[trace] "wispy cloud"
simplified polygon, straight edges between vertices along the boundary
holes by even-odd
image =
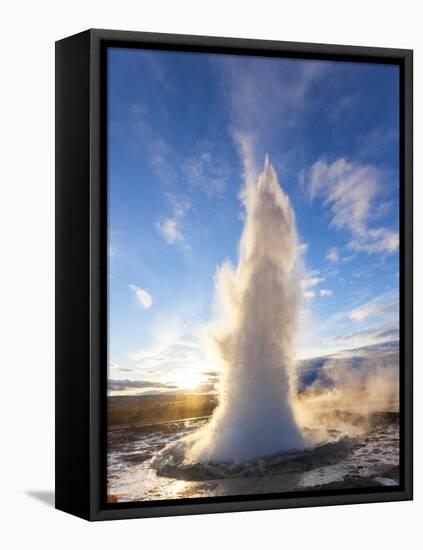
[[[363,295],[358,305],[338,311],[317,322],[313,322],[305,316],[301,330],[298,357],[309,357],[331,353],[336,348],[345,348],[346,346],[334,342],[332,338],[344,334],[349,334],[357,330],[357,326],[363,330],[369,330],[381,324],[397,326],[399,314],[399,294],[396,288],[366,300]]]
[[[364,159],[373,159],[377,158],[390,147],[394,147],[397,143],[399,133],[396,128],[378,127],[365,134],[357,136],[358,149],[357,154],[358,157]]]
[[[350,242],[350,247],[355,250],[360,251],[365,251],[369,253],[380,252],[384,252],[391,253],[396,251],[399,246],[399,237],[398,233],[386,228],[369,229],[368,227],[366,235],[359,235]]]
[[[190,156],[183,161],[181,169],[182,176],[190,186],[204,192],[208,197],[220,196],[225,192],[226,182],[228,175],[228,168],[226,163],[214,156],[210,144],[206,144],[197,154]]]
[[[165,240],[167,244],[179,245],[180,250],[190,250],[190,235],[186,235],[186,227],[198,222],[195,212],[197,198],[191,193],[194,189],[199,191],[210,199],[223,196],[230,171],[228,163],[218,151],[217,145],[206,139],[188,151],[164,137],[162,130],[158,130],[147,108],[141,104],[132,104],[129,109],[127,133],[135,153],[140,154],[147,159],[152,173],[156,178],[162,189],[165,198],[169,204],[172,212],[164,215],[155,221],[154,226],[159,235]],[[189,209],[193,215],[187,216]]]
[[[319,271],[315,270],[306,272],[305,278],[301,280],[300,285],[302,290],[303,298],[308,301],[313,300],[316,295],[316,291],[312,289],[321,283],[325,280],[324,277],[319,277]]]
[[[146,350],[141,352],[132,353],[132,358],[138,367],[146,369],[160,365],[161,367],[168,366],[174,367],[179,366],[185,367],[199,364],[204,358],[203,350],[199,347],[197,343],[191,340],[185,340],[175,334],[175,338],[167,338]]]
[[[386,317],[397,316],[399,312],[398,297],[395,293],[390,292],[377,297],[370,301],[350,311],[348,315],[350,319],[359,323],[371,318],[382,318]]]
[[[150,308],[153,303],[153,300],[150,294],[144,289],[138,287],[134,285],[130,284],[129,287],[133,292],[137,300],[137,302],[143,309],[147,309]]]
[[[328,106],[328,117],[330,121],[334,124],[338,122],[341,118],[354,113],[354,109],[359,101],[359,97],[355,95],[351,94],[345,94],[336,101]]]
[[[127,372],[134,372],[134,369],[123,367],[119,366],[118,364],[110,363],[109,362],[108,368],[116,371]]]
[[[309,249],[309,244],[307,243],[303,243],[299,245],[298,244],[297,250],[298,254],[303,255],[307,253]]]
[[[312,278],[303,279],[301,283],[302,288],[304,289],[308,289],[313,287],[317,285],[325,280],[323,277],[310,277]]]
[[[178,369],[190,368],[199,371],[210,370],[214,366],[207,354],[202,343],[202,329],[195,318],[187,317],[185,311],[183,315],[174,314],[170,315],[157,315],[152,321],[150,343],[143,349],[129,354],[135,368],[143,371],[159,368],[161,372]]]
[[[155,226],[160,235],[165,239],[168,244],[174,244],[180,241],[185,240],[179,227],[179,220],[176,218],[163,218],[156,222]]]
[[[362,346],[367,346],[391,341],[395,341],[399,339],[399,327],[397,323],[385,323],[372,328],[360,331],[356,331],[328,338],[325,342],[327,345],[339,347],[339,346],[351,348]]]
[[[145,50],[137,50],[134,54],[135,60],[141,65],[143,70],[148,69],[152,77],[160,86],[162,90],[173,91],[173,88],[164,65],[160,59],[161,53],[157,51],[157,52]]]
[[[292,60],[244,58],[238,59],[234,58],[230,59],[226,58],[218,62],[225,77],[234,127],[241,132],[259,132],[273,128],[276,120],[283,121],[284,126],[291,127],[298,123],[298,118],[305,108],[308,94],[312,85],[323,77],[329,65],[325,62],[313,61],[304,62]]]
[[[224,89],[227,95],[228,107],[230,115],[230,130],[241,160],[246,184],[255,182],[265,154],[274,142],[275,134],[286,133],[297,129],[305,110],[311,105],[308,101],[313,85],[323,77],[329,66],[327,62],[309,61],[305,62],[294,60],[244,58],[226,57],[215,62],[224,78]],[[298,146],[293,147],[291,140],[285,144],[283,153],[278,156],[285,159],[298,156],[301,152]]]
[[[337,263],[339,260],[339,255],[338,251],[336,247],[331,247],[328,251],[326,258],[327,259],[332,262]]]
[[[166,196],[172,207],[173,212],[171,217],[161,218],[155,222],[155,227],[158,233],[165,239],[168,244],[173,244],[180,243],[185,240],[182,230],[182,221],[186,213],[192,205],[186,197],[181,197],[177,198],[175,195],[168,193]]]
[[[351,249],[370,253],[379,252],[391,253],[397,250],[399,243],[398,233],[385,227],[374,227],[373,223],[377,217],[377,208],[374,201],[381,191],[382,172],[373,165],[366,165],[350,162],[343,157],[330,164],[319,159],[310,169],[307,180],[311,200],[321,196],[331,208],[331,225],[340,230],[347,230],[351,233],[352,238],[348,245]]]
[[[176,168],[178,165],[174,149],[171,145],[154,126],[151,122],[149,115],[149,109],[141,103],[130,104],[128,109],[126,126],[120,130],[125,133],[130,141],[131,147],[135,155],[140,154],[144,156],[148,161],[152,172],[164,186],[170,187],[176,184],[178,180],[178,173]]]
[[[329,289],[321,289],[320,292],[320,296],[323,297],[328,297],[333,295],[333,291]]]
[[[108,390],[111,392],[119,392],[136,389],[175,389],[178,387],[174,384],[168,383],[164,383],[153,381],[146,380],[114,379],[108,378]]]

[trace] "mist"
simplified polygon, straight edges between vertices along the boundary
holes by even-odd
[[[373,414],[384,412],[397,412],[399,408],[399,349],[397,341],[372,346],[339,352],[325,360],[314,382],[295,394],[293,402],[298,420],[302,425],[316,430],[335,427],[350,435],[367,428]]]

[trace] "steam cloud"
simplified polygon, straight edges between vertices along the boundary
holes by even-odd
[[[294,212],[287,196],[280,187],[275,171],[266,157],[264,170],[256,183],[247,183],[243,195],[246,212],[246,218],[240,244],[239,261],[236,268],[226,262],[219,270],[216,279],[216,296],[220,319],[212,329],[212,338],[217,357],[222,367],[218,406],[209,422],[202,428],[173,445],[172,454],[176,451],[183,455],[185,464],[211,460],[222,461],[242,461],[304,446],[302,434],[296,423],[291,406],[290,382],[293,366],[293,350],[298,308],[301,292],[297,270],[297,254],[298,244]]]
[[[293,401],[298,421],[309,428],[316,430],[322,427],[335,427],[348,434],[356,432],[358,428],[365,429],[370,418],[373,413],[383,411],[399,411],[399,375],[398,371],[399,357],[398,341],[391,341],[386,343],[337,353],[326,359],[315,381],[301,392],[297,392]],[[354,426],[347,426],[345,419],[349,420],[355,415]],[[349,417],[342,413],[348,412]]]

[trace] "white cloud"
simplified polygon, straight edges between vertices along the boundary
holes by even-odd
[[[235,58],[219,58],[216,62],[226,78],[226,89],[228,93],[230,103],[232,120],[236,129],[245,132],[254,131],[260,134],[271,131],[275,124],[275,120],[283,121],[285,126],[293,127],[297,122],[306,105],[306,101],[313,84],[322,78],[329,67],[329,63],[317,61],[300,62],[302,61],[247,58]]]
[[[339,261],[339,256],[338,251],[336,247],[331,247],[328,251],[326,258],[327,259],[330,261],[335,263]]]
[[[244,180],[247,186],[256,181],[261,168],[265,152],[269,150],[274,156],[275,138],[276,133],[280,142],[280,131],[290,135],[290,139],[287,138],[278,158],[283,158],[284,172],[289,171],[288,164],[295,166],[302,154],[302,143],[293,143],[292,136],[303,115],[306,108],[310,108],[310,101],[313,85],[321,79],[331,65],[327,62],[253,58],[227,57],[221,56],[213,61],[222,74],[224,85],[223,89],[227,97],[231,133],[242,163]],[[292,174],[298,170],[292,167]]]
[[[330,205],[332,214],[331,225],[336,228],[350,231],[352,238],[348,245],[351,249],[370,253],[379,252],[394,252],[398,247],[399,241],[397,232],[384,227],[372,227],[372,223],[381,213],[375,205],[375,199],[380,194],[382,187],[381,180],[383,175],[379,169],[371,165],[364,165],[347,161],[345,158],[341,158],[330,164],[320,160],[311,167],[308,176],[308,185],[310,196],[312,200],[320,196],[324,198],[326,204]],[[333,259],[337,256],[333,254]]]
[[[146,390],[166,390],[177,389],[177,386],[173,383],[165,383],[152,380],[116,379],[109,378],[107,383],[109,395],[132,394],[142,393]],[[132,391],[130,390],[139,390],[137,391]]]
[[[333,349],[334,342],[328,347],[329,339],[336,335],[344,333],[348,333],[357,328],[364,330],[370,329],[380,323],[387,325],[397,325],[399,316],[399,296],[398,289],[394,288],[382,294],[376,296],[370,299],[362,298],[362,302],[347,309],[332,314],[323,319],[320,319],[318,323],[311,321],[306,325],[306,332],[301,326],[298,357],[310,357],[330,353]],[[302,318],[302,326],[305,322]]]
[[[321,289],[320,292],[320,296],[325,297],[331,296],[333,295],[333,291],[329,289]]]
[[[350,247],[355,250],[364,251],[371,253],[376,252],[392,252],[396,251],[399,245],[399,237],[398,233],[385,228],[368,229],[365,237],[361,235],[357,238],[355,238],[350,242]]]
[[[150,294],[144,289],[138,287],[134,285],[130,284],[129,287],[134,293],[135,296],[138,302],[141,306],[142,308],[146,309],[150,308],[153,303],[153,300]]]
[[[349,114],[354,112],[353,109],[359,100],[358,96],[351,94],[346,94],[348,95],[341,96],[338,101],[331,105],[328,105],[329,111],[328,116],[329,120],[333,123],[337,123],[341,117],[345,118],[345,116]]]
[[[150,111],[146,106],[139,104],[133,104],[129,107],[128,118],[126,127],[118,128],[117,131],[126,132],[131,140],[131,146],[135,154],[141,153],[146,154],[152,171],[160,182],[167,186],[176,184],[178,177],[176,166],[178,166],[178,159],[174,149],[153,127],[150,120]]]
[[[339,335],[328,338],[325,342],[325,344],[332,346],[336,349],[340,347],[349,349],[361,346],[370,346],[376,344],[399,340],[399,328],[398,323],[387,323],[378,325],[369,329]]]
[[[125,367],[121,367],[120,365],[113,363],[109,363],[108,366],[109,369],[112,369],[117,371],[126,372],[134,372],[134,369],[129,368]]]
[[[228,170],[226,164],[213,158],[210,146],[207,146],[198,154],[185,159],[181,167],[182,175],[188,183],[188,184],[204,192],[207,196],[211,197],[217,195],[221,195],[225,191],[226,181],[228,174]]]
[[[202,325],[200,325],[196,316],[193,317],[185,311],[181,316],[176,313],[169,315],[158,314],[153,319],[149,329],[148,344],[144,345],[141,350],[129,354],[136,369],[141,372],[152,370],[156,373],[158,365],[161,374],[173,375],[180,370],[184,372],[188,368],[194,371],[214,370],[215,366],[213,353],[209,352],[207,346],[208,339],[204,340],[205,336]]]
[[[325,280],[323,277],[313,277],[305,279],[301,280],[301,285],[303,289],[306,289],[311,288],[317,285]]]
[[[312,300],[316,296],[316,292],[312,288],[316,286],[325,280],[324,277],[319,277],[319,271],[317,270],[307,271],[305,278],[301,280],[300,284],[303,292],[303,297],[307,300]]]
[[[298,254],[303,255],[301,254],[306,254],[308,251],[309,247],[308,243],[303,243],[299,245],[298,244],[297,250]]]
[[[167,91],[172,91],[172,86],[167,73],[164,63],[161,62],[160,52],[156,52],[149,50],[136,50],[136,54],[134,51],[134,58],[140,63],[142,71],[149,70],[153,78],[154,78],[163,90],[163,88]]]
[[[385,126],[377,128],[370,132],[366,132],[365,134],[357,136],[357,143],[359,144],[359,148],[357,152],[360,158],[374,158],[380,157],[381,153],[385,152],[388,147],[392,147],[398,140],[398,133],[395,128],[391,127],[391,128]]]
[[[181,231],[178,225],[178,218],[165,218],[156,222],[155,226],[160,235],[170,244],[174,244],[184,239]]]
[[[191,205],[189,200],[185,197],[177,197],[169,193],[165,196],[172,205],[173,215],[170,217],[163,218],[155,222],[155,227],[158,233],[165,239],[168,244],[175,244],[185,240],[181,227],[181,222],[187,211]]]
[[[369,302],[358,307],[352,310],[348,313],[349,318],[357,322],[362,322],[367,319],[377,317],[388,317],[397,316],[399,311],[398,298],[390,292],[378,297]]]

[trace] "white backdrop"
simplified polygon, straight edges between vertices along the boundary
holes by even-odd
[[[91,524],[56,511],[44,501],[52,501],[54,452],[54,47],[55,40],[91,27],[378,46],[415,48],[415,160],[416,248],[415,269],[416,340],[421,332],[422,312],[417,310],[422,303],[422,258],[418,248],[423,239],[421,207],[423,194],[420,185],[422,173],[421,150],[423,39],[418,1],[358,0],[347,2],[326,0],[289,2],[265,0],[258,2],[218,0],[203,2],[196,0],[162,0],[139,2],[124,0],[21,1],[3,2],[0,12],[1,34],[0,134],[1,138],[0,183],[0,240],[1,268],[0,272],[1,380],[1,407],[0,540],[8,540],[3,548],[24,548],[28,546],[65,549],[93,545],[102,548],[148,547],[165,548],[307,548],[343,549],[416,547],[421,539],[422,505],[422,438],[423,406],[420,398],[422,350],[417,341],[415,352],[416,498],[414,502],[142,520]]]

